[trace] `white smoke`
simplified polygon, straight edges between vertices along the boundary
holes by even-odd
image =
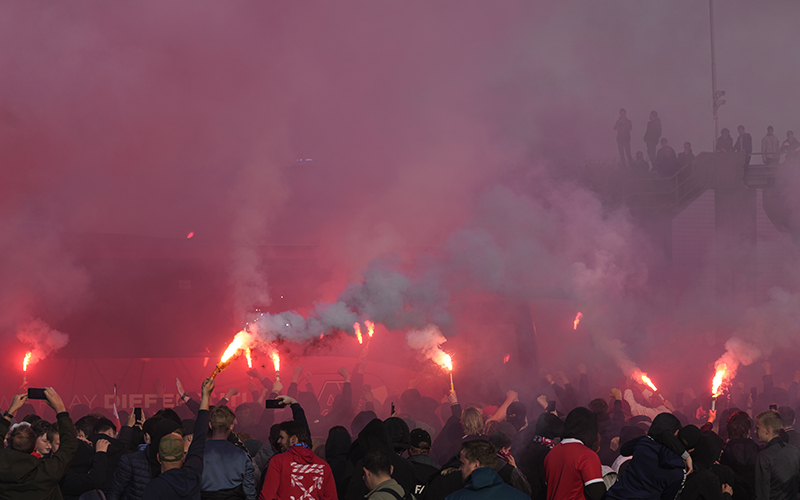
[[[65,347],[69,341],[69,336],[52,328],[40,319],[33,319],[28,321],[19,327],[16,334],[17,338],[24,344],[28,346],[32,355],[29,361],[29,366],[45,359],[51,354]]]
[[[442,351],[440,346],[446,342],[446,339],[435,325],[429,325],[422,329],[409,331],[406,336],[409,347],[417,351],[423,359],[430,360],[443,368],[447,368],[446,363],[447,354]]]
[[[724,363],[728,370],[727,380],[732,380],[740,366],[748,366],[757,361],[769,357],[775,350],[797,347],[800,342],[800,295],[776,287],[769,290],[769,300],[761,306],[748,309],[745,315],[741,326],[725,344],[725,352],[715,363],[715,368]]]

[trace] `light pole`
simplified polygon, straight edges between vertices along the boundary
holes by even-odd
[[[710,37],[711,47],[711,61],[712,83],[713,116],[714,124],[714,134],[712,144],[712,151],[716,151],[716,140],[718,136],[718,108],[726,102],[721,97],[725,96],[725,91],[721,91],[717,90],[716,81],[715,45],[714,34],[714,17],[713,0],[709,0]]]

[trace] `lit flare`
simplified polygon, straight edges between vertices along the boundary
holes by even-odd
[[[222,371],[228,367],[233,360],[237,359],[241,351],[245,350],[249,351],[248,340],[252,340],[252,334],[243,330],[236,334],[232,342],[228,345],[210,378],[214,378]]]
[[[717,366],[716,372],[712,382],[712,394],[713,398],[716,398],[722,394],[722,387],[725,380],[728,372],[726,364],[723,363]]]
[[[573,323],[574,327],[573,329],[576,330],[583,316],[581,312],[578,312],[575,318]]]
[[[249,347],[245,347],[245,355],[248,366],[248,368],[252,368],[253,367],[252,362],[251,351]]]
[[[368,334],[369,338],[373,338],[375,326],[373,322],[367,320],[368,321],[365,321],[366,328],[367,326]]]
[[[271,356],[273,361],[274,371],[278,374],[280,370],[280,357],[278,352],[274,350]]]
[[[360,325],[357,321],[353,326],[357,340],[358,340],[359,344],[363,344],[363,338]]]
[[[23,360],[23,370],[25,373],[32,357],[32,352],[27,352]]]
[[[658,391],[657,387],[654,384],[650,378],[646,374],[642,373],[640,376],[641,382],[650,387],[653,391],[657,393]]]

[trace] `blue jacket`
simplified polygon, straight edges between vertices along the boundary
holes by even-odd
[[[144,449],[135,452],[121,457],[118,467],[114,474],[113,480],[107,495],[108,500],[142,500],[145,488],[151,480],[151,470],[148,458],[148,450],[146,446]]]
[[[203,459],[210,414],[208,410],[200,410],[197,415],[192,442],[186,455],[182,467],[168,470],[162,473],[156,478],[150,481],[144,490],[144,498],[148,500],[170,500],[185,499],[200,500],[203,471]]]
[[[468,478],[464,488],[453,493],[446,497],[447,500],[530,500],[529,496],[522,492],[506,484],[496,471],[490,467],[482,467],[473,471]]]
[[[206,444],[204,458],[204,465],[202,483],[202,492],[213,492],[233,489],[241,486],[248,500],[253,500],[257,497],[254,476],[254,468],[253,463],[246,453],[235,445],[225,440],[209,440]]]
[[[683,459],[668,448],[656,442],[650,436],[643,436],[627,443],[621,448],[622,455],[628,456],[628,449],[633,448],[633,455],[628,465],[617,481],[608,491],[605,498],[609,500],[625,500],[629,499],[644,500],[674,500],[683,488],[685,477]]]

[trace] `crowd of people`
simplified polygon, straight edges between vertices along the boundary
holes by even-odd
[[[800,371],[786,384],[774,384],[769,363],[764,363],[763,389],[746,392],[743,384],[733,383],[717,401],[686,388],[669,401],[629,378],[623,388],[593,388],[585,366],[578,366],[576,384],[560,372],[543,380],[544,393],[531,392],[529,398],[510,391],[487,404],[476,401],[462,404],[453,390],[439,400],[421,394],[414,385],[380,403],[363,379],[364,359],[351,371],[341,368],[341,391],[324,413],[313,387],[303,380],[303,367],[297,367],[288,389],[251,369],[251,389],[255,400],[230,408],[226,403],[238,390],[233,388],[212,404],[215,379],[205,379],[198,394],[189,394],[177,380],[180,405],[147,415],[139,409],[114,415],[104,409],[75,406],[69,410],[53,388],[44,389],[45,400],[56,416],[52,424],[35,413],[26,393],[15,396],[0,421],[5,444],[0,453],[0,498],[7,499],[306,499],[438,500],[487,499],[759,499],[796,499],[800,485],[800,434],[794,430]]]
[[[684,142],[682,153],[676,154],[666,138],[662,136],[662,125],[657,111],[651,111],[643,139],[646,146],[647,160],[642,151],[637,151],[633,159],[631,153],[631,132],[633,128],[632,122],[627,116],[626,109],[620,109],[618,118],[614,125],[620,162],[623,167],[628,167],[638,173],[651,172],[663,177],[672,177],[680,170],[693,162],[695,157],[690,142]],[[783,163],[800,159],[800,142],[794,136],[793,131],[787,131],[785,140],[781,142],[774,134],[774,128],[770,125],[762,141],[760,155],[765,165]],[[737,127],[738,135],[735,142],[728,128],[723,128],[715,144],[715,152],[744,152],[746,156],[745,166],[749,165],[753,154],[753,139],[742,124]]]

